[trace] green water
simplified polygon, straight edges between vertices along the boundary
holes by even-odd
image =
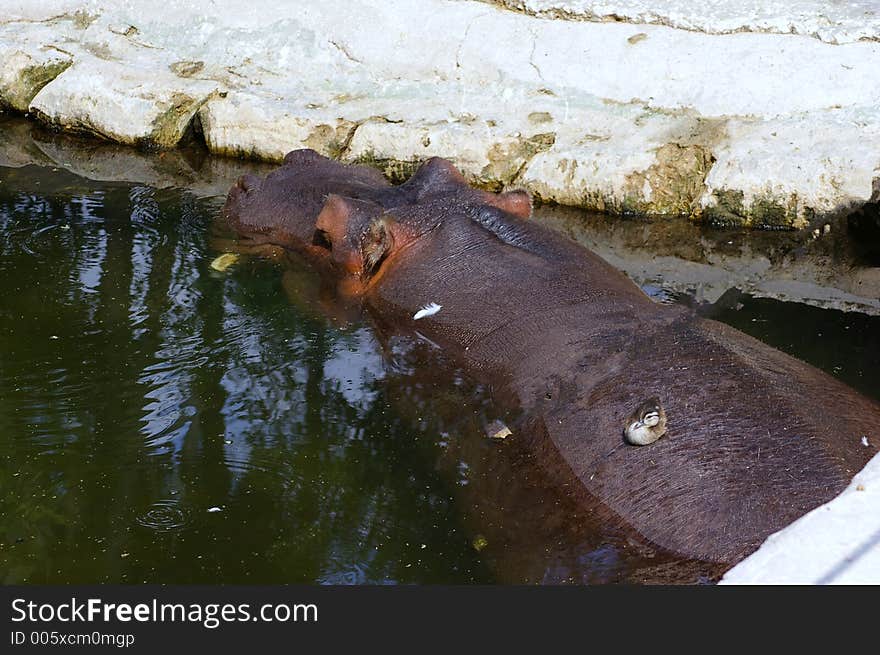
[[[441,362],[429,344],[381,335],[362,315],[331,321],[307,299],[322,296],[319,281],[298,264],[247,257],[222,274],[209,265],[222,249],[211,226],[221,199],[198,200],[184,189],[160,191],[146,186],[92,182],[59,170],[28,166],[0,171],[0,583],[285,583],[413,583],[705,581],[716,575],[703,566],[645,551],[622,536],[572,517],[578,529],[557,518],[572,516],[515,445],[488,442],[481,429],[491,419],[515,420],[491,405],[484,390]],[[833,371],[868,393],[879,389],[878,319],[746,298],[736,310],[719,310],[718,317]],[[780,326],[806,320],[823,341],[791,339]]]
[[[358,323],[341,330],[302,312],[285,297],[279,267],[256,260],[223,274],[210,270],[209,225],[219,203],[196,202],[182,192],[159,192],[146,187],[93,184],[86,188],[73,176],[33,169],[1,170],[0,181],[0,579],[4,582],[484,582],[492,579],[463,530],[448,482],[430,466],[437,427],[427,415],[422,422],[398,416],[386,389],[382,352],[371,332]],[[49,193],[20,192],[41,178]]]

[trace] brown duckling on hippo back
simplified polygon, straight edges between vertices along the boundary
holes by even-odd
[[[652,444],[662,437],[667,431],[667,419],[666,414],[658,398],[654,397],[641,403],[627,418],[625,422],[624,434],[627,442],[631,444],[640,446]]]

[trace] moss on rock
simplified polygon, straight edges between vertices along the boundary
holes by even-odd
[[[153,129],[148,137],[142,140],[139,144],[150,147],[169,148],[176,146],[185,134],[197,112],[206,99],[193,97],[188,94],[178,92],[172,95],[166,107],[152,122]]]
[[[489,162],[481,171],[476,182],[489,189],[500,190],[505,186],[513,183],[527,163],[538,153],[548,150],[554,145],[556,138],[556,133],[541,133],[515,141],[495,144],[491,147],[487,154]]]
[[[40,90],[66,70],[72,63],[72,59],[52,58],[40,64],[24,53],[15,53],[17,57],[25,58],[31,62],[21,67],[13,79],[4,84],[0,80],[0,106],[6,107],[17,112],[26,113],[32,100]]]
[[[714,203],[703,210],[703,219],[711,225],[719,227],[745,227],[768,230],[791,229],[799,229],[807,227],[814,212],[810,207],[802,207],[796,192],[786,197],[775,195],[769,192],[754,198],[749,202],[745,201],[744,193],[740,190],[721,189],[713,192]]]
[[[630,174],[626,180],[624,200],[621,208],[623,212],[656,215],[694,216],[699,213],[699,200],[704,192],[706,177],[714,161],[712,154],[705,146],[695,144],[685,145],[677,143],[668,143],[655,150],[655,163],[645,170]]]
[[[352,163],[369,166],[380,170],[392,183],[399,184],[409,179],[415,172],[421,164],[422,160],[415,158],[407,160],[377,157],[374,151],[369,151],[352,159]]]

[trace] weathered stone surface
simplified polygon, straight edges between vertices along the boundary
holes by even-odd
[[[0,74],[0,98],[5,105],[18,112],[27,112],[32,99],[44,86],[71,65],[73,59],[62,53],[46,49],[36,53],[28,53],[21,50],[0,53],[5,63]]]
[[[661,3],[645,0],[483,0],[490,3],[542,17],[590,21],[608,21],[665,25],[677,28],[714,34],[727,34],[741,32],[758,32],[806,35],[831,43],[844,43],[862,40],[880,40],[880,9],[874,0],[850,0],[846,2],[829,2],[822,0],[771,0],[747,3],[740,2],[693,0],[667,0]]]
[[[401,163],[422,161],[436,152],[450,153],[450,157],[465,175],[477,184],[490,188],[502,188],[515,182],[521,169],[535,154],[552,147],[556,135],[552,132],[511,133],[482,121],[466,120],[412,123],[395,123],[384,120],[373,120],[360,125],[355,132],[346,155],[348,159],[365,163],[373,163],[387,169],[385,173],[392,177],[405,178],[410,171],[400,168]]]
[[[817,0],[767,3],[744,12],[739,3],[678,0],[655,7],[646,0],[528,0],[490,3],[467,0],[363,0],[353,3],[326,2],[309,8],[256,0],[243,7],[233,0],[170,2],[159,13],[145,0],[108,5],[81,0],[50,0],[37,4],[0,0],[0,103],[33,112],[53,125],[93,133],[124,143],[175,144],[196,115],[209,148],[215,153],[277,161],[289,150],[306,146],[343,159],[371,162],[393,175],[405,175],[416,160],[435,155],[452,158],[473,181],[489,188],[523,186],[549,201],[608,211],[689,216],[731,225],[801,227],[870,200],[880,177],[880,41],[875,40],[880,22],[867,2],[838,3],[819,12]]]
[[[253,158],[276,162],[281,161],[286,153],[295,148],[312,148],[328,156],[339,156],[345,148],[357,123],[336,112],[288,104],[245,93],[231,93],[226,97],[216,97],[207,102],[199,114],[207,145],[212,152],[232,156]]]
[[[218,87],[214,82],[186,80],[162,71],[151,71],[149,75],[119,63],[92,58],[79,60],[40,91],[30,104],[30,111],[49,124],[71,130],[91,133],[123,144],[168,147],[176,145],[182,138],[199,108]]]
[[[23,32],[11,26],[0,24],[0,108],[5,107],[21,113],[26,112],[33,97],[46,85],[73,63],[73,55],[52,43],[63,39],[66,29],[56,29],[43,25],[37,25]]]
[[[85,4],[82,0],[52,0],[37,2],[30,0],[5,0],[3,4],[3,12],[0,16],[0,24],[8,22],[48,20],[53,17],[65,14],[72,15]]]
[[[613,105],[597,103],[594,107],[568,108],[569,120],[551,148],[533,157],[520,177],[523,186],[545,200],[602,211],[642,213],[658,215],[696,215],[700,209],[698,201],[704,192],[704,180],[712,164],[712,151],[723,134],[723,122],[701,119],[689,114],[661,112],[639,105]]]
[[[832,109],[767,120],[736,119],[726,122],[727,137],[712,150],[716,160],[706,179],[706,191],[700,202],[709,217],[720,222],[752,225],[805,227],[816,214],[822,215],[845,209],[871,199],[873,185],[880,176],[878,149],[880,145],[880,124],[873,109]]]

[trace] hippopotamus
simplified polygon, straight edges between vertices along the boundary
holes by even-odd
[[[697,315],[690,308],[654,303],[626,276],[587,249],[530,220],[531,200],[523,190],[495,194],[472,188],[450,162],[436,158],[426,161],[408,181],[395,187],[371,168],[339,163],[311,151],[293,151],[278,170],[263,179],[244,177],[230,191],[221,215],[238,235],[302,252],[337,282],[340,293],[357,301],[384,326],[428,339],[490,388],[496,401],[518,407],[522,419],[515,429],[516,438],[529,445],[550,480],[571,490],[574,496],[600,504],[623,523],[660,549],[703,561],[733,564],[757,548],[766,537],[838,494],[877,451],[880,406],[829,375],[721,323]]]
[[[495,194],[473,189],[462,183],[460,174],[444,160],[435,158],[424,163],[406,183],[394,187],[378,170],[363,166],[343,165],[310,149],[288,152],[281,167],[263,179],[253,175],[243,175],[230,190],[223,213],[232,229],[256,242],[267,243],[310,254],[320,259],[327,243],[315,243],[317,216],[331,194],[353,200],[363,200],[387,208],[416,203],[431,198],[444,197],[491,205],[517,216],[528,217],[531,211],[531,200],[527,193],[520,191]]]

